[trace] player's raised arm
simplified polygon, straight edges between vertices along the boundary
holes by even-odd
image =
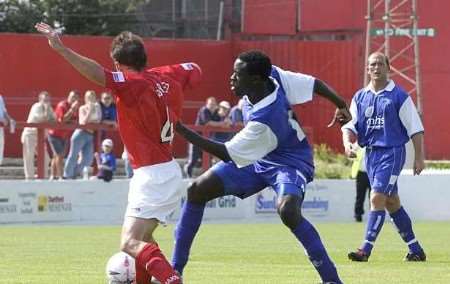
[[[178,122],[176,125],[176,132],[183,136],[187,140],[194,145],[226,162],[232,160],[224,144],[219,142],[214,141],[206,138],[200,135],[183,125],[182,123]]]
[[[66,47],[62,42],[59,36],[58,32],[49,25],[45,23],[39,23],[35,25],[36,30],[47,37],[50,46],[57,52],[77,70],[81,74],[89,80],[101,86],[105,86],[105,79],[104,68],[99,64],[93,60],[89,58],[85,57]]]
[[[314,92],[332,102],[337,108],[335,112],[334,116],[332,120],[328,126],[329,127],[333,126],[337,121],[342,125],[346,123],[352,119],[352,117],[350,113],[347,105],[345,101],[329,86],[321,80],[316,78],[314,85]]]

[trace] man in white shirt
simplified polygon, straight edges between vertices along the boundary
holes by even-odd
[[[2,96],[0,94],[0,166],[3,162],[4,148],[4,128],[12,123],[13,124],[16,122],[10,117],[8,113]]]
[[[28,180],[34,178],[35,170],[34,163],[34,159],[36,151],[37,141],[37,128],[25,127],[22,133],[21,137],[21,141],[23,145],[23,158],[25,178]],[[27,121],[27,123],[40,123],[52,121],[56,120],[55,114],[51,106],[49,93],[46,91],[41,91],[38,97],[38,102],[34,103],[30,110]],[[49,157],[47,152],[45,152],[45,164],[46,168],[45,172],[47,175],[47,169],[49,162]]]

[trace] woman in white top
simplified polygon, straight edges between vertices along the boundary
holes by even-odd
[[[70,150],[64,168],[64,178],[73,179],[79,175],[84,167],[89,167],[92,163],[94,155],[94,130],[86,129],[76,129],[71,137],[70,146]],[[97,101],[95,91],[89,90],[85,94],[84,101],[86,103],[79,108],[79,125],[85,125],[91,123],[99,123],[101,120],[101,109],[100,105]],[[79,154],[81,154],[81,159],[77,159]]]

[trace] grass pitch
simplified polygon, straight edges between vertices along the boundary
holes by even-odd
[[[193,246],[190,261],[185,271],[185,284],[229,284],[275,283],[279,284],[320,283],[318,276],[291,233],[282,224],[204,224]],[[0,283],[83,283],[105,283],[105,265],[108,258],[118,250],[120,227],[75,226],[0,226]],[[416,234],[425,248],[428,258],[427,263],[408,263],[401,261],[408,249],[390,224],[386,223],[368,263],[351,263],[346,256],[348,250],[356,248],[361,242],[365,224],[335,223],[316,224],[319,232],[345,283],[427,283],[450,284],[450,222],[415,223]],[[173,226],[157,229],[157,239],[167,256],[171,256]]]

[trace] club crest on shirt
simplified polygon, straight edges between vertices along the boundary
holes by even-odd
[[[159,98],[163,96],[169,92],[170,85],[166,82],[158,82],[155,87],[155,91]]]
[[[366,108],[365,113],[365,117],[369,118],[370,117],[372,116],[374,112],[374,107],[372,106],[368,106],[370,107]]]

